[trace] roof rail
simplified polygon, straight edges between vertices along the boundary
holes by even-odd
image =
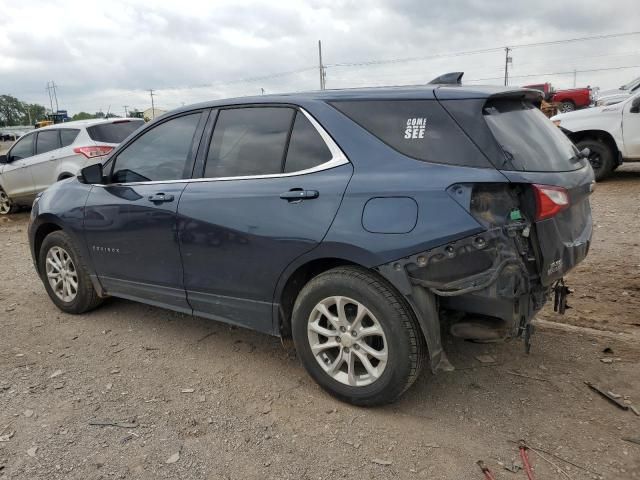
[[[450,72],[437,77],[429,82],[427,84],[441,84],[462,85],[462,77],[464,74],[464,72]]]

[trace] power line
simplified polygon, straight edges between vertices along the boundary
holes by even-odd
[[[506,46],[492,47],[481,49],[455,52],[443,53],[424,56],[410,57],[381,60],[373,60],[357,62],[352,62],[329,64],[324,65],[328,68],[340,67],[367,66],[409,62],[426,60],[440,58],[445,58],[503,51]],[[640,34],[640,31],[627,32],[598,35],[583,37],[522,44],[513,44],[507,48],[514,49],[553,45],[583,41],[613,38]]]
[[[514,75],[509,78],[527,78],[541,76],[566,75],[566,74],[583,73],[603,71],[616,70],[635,68],[640,68],[640,65],[633,65],[629,66],[625,66],[611,67],[592,69],[576,70],[565,71],[559,72],[537,73],[521,75]],[[474,81],[497,80],[503,77],[487,77],[485,78],[479,78],[466,80],[469,81]]]

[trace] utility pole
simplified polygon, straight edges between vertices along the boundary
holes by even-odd
[[[512,49],[508,47],[505,47],[505,59],[504,80],[504,85],[507,86],[508,84],[508,72],[509,64],[511,64],[513,59],[512,58],[509,54]]]
[[[573,78],[573,88],[576,88],[576,82],[577,72],[575,68],[574,67]]]
[[[265,93],[265,89],[261,87],[261,95],[264,95]]]
[[[149,90],[151,99],[152,107],[152,120],[155,119],[155,115],[154,98],[154,91],[155,90],[151,89]]]
[[[53,80],[51,82],[51,86],[52,88],[56,106],[56,111],[57,113],[59,109],[57,95],[56,90],[56,86]]]
[[[53,101],[51,93],[51,89],[50,82],[47,82],[46,90],[47,90],[49,96],[50,104],[50,110],[53,115]]]
[[[124,105],[123,108],[124,106],[125,117],[128,117],[128,109],[127,111],[128,105]]]
[[[326,72],[322,59],[322,47],[320,39],[318,42],[319,64],[320,85],[320,89],[323,90],[326,88]]]

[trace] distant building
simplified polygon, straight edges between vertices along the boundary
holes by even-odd
[[[168,111],[157,107],[153,108],[155,109],[149,108],[143,111],[143,117],[145,121],[149,121],[154,119],[159,116],[167,112]]]

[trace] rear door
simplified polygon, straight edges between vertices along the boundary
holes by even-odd
[[[587,160],[578,157],[578,151],[562,132],[535,107],[525,93],[516,91],[493,96],[488,99],[454,100],[442,100],[441,102],[477,144],[498,170],[513,183],[522,185],[523,211],[534,224],[532,239],[538,250],[539,259],[538,266],[542,284],[547,285],[560,278],[587,255],[592,233],[592,220],[589,199],[594,180],[593,172]],[[535,185],[560,187],[568,199],[568,204],[548,218],[537,218],[536,189]]]
[[[35,145],[35,154],[30,161],[30,167],[36,192],[41,192],[57,180],[56,175],[56,163],[57,155],[62,147],[60,137],[60,132],[58,128],[41,130],[37,134]]]
[[[86,240],[97,275],[108,293],[118,296],[191,313],[183,286],[183,274],[178,241],[176,212],[181,195],[191,175],[193,164],[208,111],[199,111],[167,119],[145,131],[117,153],[110,164],[110,182],[104,185],[94,185],[88,197],[84,211],[84,229]]]
[[[272,311],[275,286],[282,271],[297,257],[314,248],[324,237],[337,211],[353,169],[342,153],[316,121],[304,112],[290,107],[271,106],[222,109],[219,113],[200,179],[190,183],[183,193],[178,210],[185,285],[189,301],[195,314],[246,326],[272,334]]]

